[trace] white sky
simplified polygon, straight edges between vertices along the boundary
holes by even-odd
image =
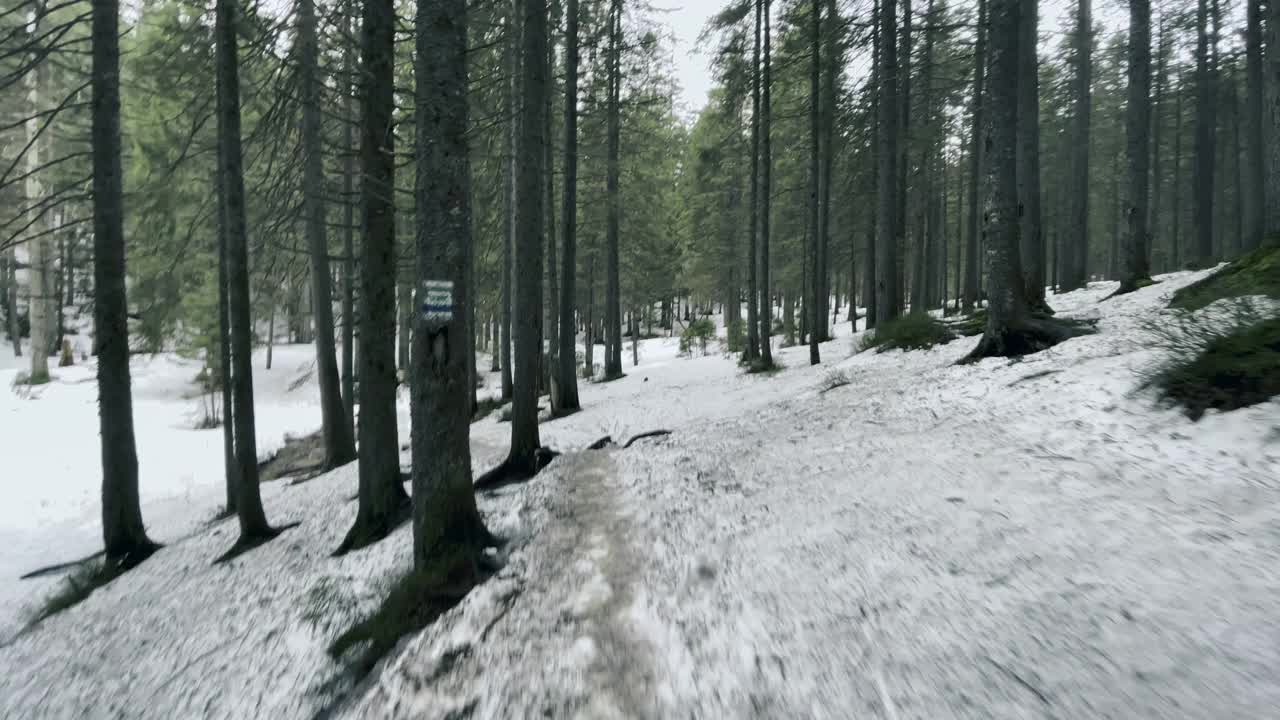
[[[699,50],[697,39],[707,21],[726,4],[725,0],[688,0],[684,3],[677,0],[656,0],[654,6],[662,20],[671,27],[676,40],[674,55],[676,75],[681,88],[681,100],[687,112],[694,113],[704,106],[713,83],[709,63],[710,55]]]

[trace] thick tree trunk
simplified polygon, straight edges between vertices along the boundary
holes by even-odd
[[[575,339],[576,333],[574,312],[576,299],[577,175],[577,113],[579,48],[578,44],[579,10],[578,0],[566,0],[564,132],[563,178],[561,221],[562,245],[561,258],[562,266],[559,305],[559,349],[555,406],[562,415],[580,409],[577,384]]]
[[[102,491],[102,520],[106,562],[113,567],[132,567],[146,558],[158,547],[147,537],[141,516],[138,486],[138,471],[132,409],[128,338],[120,126],[119,67],[119,9],[117,0],[93,0],[91,7],[92,25],[91,125],[93,179],[94,257],[94,325],[98,354],[97,371],[103,478]]]
[[[260,496],[255,430],[252,366],[252,324],[249,285],[248,247],[241,153],[240,108],[237,48],[237,8],[234,0],[218,0],[216,7],[216,58],[221,176],[226,216],[228,256],[229,314],[233,365],[232,369],[238,497],[237,506],[240,528],[239,546],[248,546],[273,536],[277,532],[268,525]]]
[[[1196,235],[1195,262],[1204,267],[1212,263],[1214,254],[1213,243],[1214,224],[1213,215],[1215,150],[1214,146],[1216,86],[1215,72],[1211,65],[1210,55],[1212,45],[1208,29],[1209,13],[1209,0],[1199,0],[1197,5],[1196,88],[1195,136],[1193,158],[1193,224]]]
[[[1061,264],[1060,293],[1086,287],[1088,275],[1088,232],[1090,123],[1092,108],[1091,96],[1092,50],[1092,0],[1078,0],[1077,10],[1074,90],[1071,145],[1074,150],[1069,161],[1070,168],[1069,215],[1064,225],[1067,231],[1062,239],[1064,259]]]
[[[1028,303],[1032,310],[1049,311],[1045,295],[1045,253],[1041,201],[1038,60],[1038,0],[1021,0],[1019,26],[1018,146],[1017,151],[1019,201],[1021,208],[1021,241],[1024,281]]]
[[[426,312],[414,312],[412,392],[413,518],[414,567],[422,570],[456,547],[474,551],[492,541],[477,511],[472,483],[469,437],[472,398],[467,358],[472,346],[466,309],[471,303],[470,174],[467,139],[467,99],[466,0],[421,1],[417,3],[415,75],[416,163],[416,284],[421,288],[430,281],[433,291],[446,290],[448,301],[436,305],[441,293],[418,300],[429,304]]]
[[[610,0],[610,17],[608,67],[606,190],[606,295],[605,299],[606,351],[604,377],[608,381],[622,376],[621,357],[621,318],[619,264],[619,228],[621,211],[619,185],[620,109],[622,21],[622,0]]]
[[[396,393],[397,385],[395,355],[397,261],[394,194],[394,47],[395,9],[392,0],[368,0],[363,4],[361,28],[361,105],[361,189],[364,236],[361,244],[360,361],[359,481],[357,518],[336,552],[340,553],[369,545],[387,536],[408,513],[408,500],[400,476]]]
[[[761,39],[763,59],[763,67],[756,70],[761,73],[760,140],[760,185],[758,277],[759,293],[758,310],[760,317],[759,344],[761,366],[767,368],[773,366],[771,342],[772,328],[772,305],[770,299],[771,280],[770,261],[772,172],[772,146],[771,139],[772,117],[771,94],[771,0],[756,0],[762,19]]]
[[[522,15],[522,74],[524,93],[520,108],[520,132],[517,167],[515,273],[516,307],[514,326],[515,340],[514,392],[511,416],[511,447],[506,464],[510,470],[531,474],[537,470],[536,452],[540,447],[537,406],[540,356],[542,349],[542,254],[545,228],[543,205],[545,122],[541,114],[545,113],[549,79],[545,60],[547,44],[547,8],[543,0],[520,0]]]
[[[1150,0],[1129,0],[1130,16],[1128,61],[1128,97],[1126,115],[1126,153],[1128,168],[1127,196],[1124,202],[1125,228],[1120,293],[1130,292],[1149,282],[1148,179],[1150,152],[1150,87],[1151,83],[1150,32]]]
[[[298,0],[298,37],[300,54],[299,77],[301,97],[301,130],[303,157],[303,175],[310,180],[302,183],[305,223],[310,259],[312,294],[315,322],[316,373],[320,394],[325,459],[324,468],[333,468],[355,459],[355,446],[345,416],[337,364],[326,230],[326,212],[323,195],[323,170],[320,97],[321,79],[317,76],[319,57],[314,0]]]
[[[987,27],[987,10],[988,0],[979,0],[979,9],[972,102],[969,156],[969,194],[968,213],[969,221],[965,255],[963,299],[963,307],[966,312],[972,310],[978,302],[981,270],[981,261],[978,255],[980,226],[979,201],[982,163],[983,157],[981,142],[984,122],[986,55],[989,33]]]

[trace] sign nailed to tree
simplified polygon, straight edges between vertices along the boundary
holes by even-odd
[[[423,283],[421,299],[421,310],[423,319],[429,322],[447,322],[453,319],[454,304],[453,297],[453,282],[445,280],[428,280]]]

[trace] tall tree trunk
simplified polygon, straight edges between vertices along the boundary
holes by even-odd
[[[607,139],[606,200],[606,296],[605,300],[606,350],[604,377],[608,381],[622,376],[621,357],[621,318],[619,264],[619,228],[621,211],[619,185],[620,108],[622,21],[622,0],[610,0],[610,17],[608,67]]]
[[[355,366],[354,359],[355,337],[355,287],[356,279],[354,238],[355,232],[354,199],[355,156],[357,152],[352,129],[358,120],[354,109],[356,68],[352,51],[348,43],[343,50],[345,79],[343,85],[343,146],[344,150],[343,161],[343,292],[342,303],[343,325],[342,356],[342,386],[347,432],[350,437],[355,438]],[[348,35],[353,35],[354,23],[348,19],[346,30]]]
[[[1017,152],[1019,197],[1021,209],[1021,243],[1024,280],[1028,302],[1032,311],[1050,311],[1045,295],[1045,252],[1041,202],[1038,61],[1038,0],[1021,0],[1019,23],[1018,147]]]
[[[1181,202],[1183,193],[1182,172],[1183,102],[1185,79],[1183,74],[1179,73],[1175,103],[1174,157],[1172,198],[1171,237],[1171,247],[1172,269],[1181,269],[1182,264],[1181,255],[1181,239],[1182,217]]]
[[[409,371],[411,330],[413,322],[413,314],[411,309],[413,294],[409,277],[407,276],[403,258],[397,258],[396,277],[396,366],[407,375]]]
[[[274,297],[269,297],[268,302],[268,310],[269,318],[268,323],[265,370],[272,370],[273,360],[274,339],[276,335],[275,330],[275,322],[277,307]]]
[[[1266,95],[1266,107],[1263,131],[1265,176],[1263,204],[1267,209],[1263,222],[1263,242],[1273,245],[1280,244],[1280,3],[1272,0],[1266,4],[1265,77],[1263,83]]]
[[[1195,262],[1201,266],[1207,266],[1213,262],[1213,212],[1215,151],[1214,147],[1216,83],[1210,57],[1212,45],[1208,29],[1209,13],[1209,0],[1199,0],[1197,5],[1196,88],[1196,119],[1192,174],[1194,187],[1192,195],[1193,211],[1193,224],[1196,234],[1196,247]]]
[[[555,217],[554,150],[552,121],[553,115],[554,73],[554,38],[548,37],[546,57],[548,88],[545,94],[543,159],[544,179],[543,189],[546,254],[544,264],[546,269],[547,285],[544,297],[544,331],[547,335],[547,352],[541,374],[546,379],[550,406],[553,413],[559,415],[559,393],[555,390],[557,361],[559,351],[558,328],[558,290],[557,239]],[[556,20],[553,16],[548,23],[553,30],[556,26]],[[556,5],[550,5],[553,12]]]
[[[988,0],[979,0],[979,16],[976,45],[971,117],[971,129],[969,155],[969,194],[968,213],[969,221],[965,255],[963,299],[963,309],[968,312],[975,307],[979,299],[979,288],[982,262],[978,256],[980,227],[979,202],[982,163],[983,157],[981,142],[984,120],[986,56],[989,33],[987,26],[987,10]]]
[[[232,369],[238,497],[237,506],[240,528],[238,547],[249,547],[273,536],[277,531],[268,525],[260,496],[256,447],[252,366],[252,324],[249,285],[248,248],[242,166],[237,42],[237,0],[218,0],[216,7],[216,58],[221,176],[226,215],[228,256],[229,314],[233,365]]]
[[[759,333],[757,267],[759,222],[760,122],[760,77],[762,17],[763,6],[759,0],[754,1],[753,45],[751,73],[752,93],[750,163],[750,202],[748,226],[747,283],[747,319],[746,346],[743,353],[744,360],[752,363],[759,355]]]
[[[908,239],[909,231],[907,210],[910,197],[908,178],[910,171],[910,153],[912,130],[911,96],[912,90],[912,69],[914,30],[914,18],[912,0],[898,0],[902,6],[901,42],[896,53],[898,85],[898,156],[896,160],[897,182],[896,200],[897,205],[895,230],[898,251],[896,275],[899,292],[898,306],[900,311],[907,300],[906,263],[903,253],[908,251]]]
[[[94,243],[94,325],[98,354],[97,371],[103,478],[102,487],[102,520],[106,563],[117,568],[129,568],[143,561],[158,547],[147,537],[142,520],[138,486],[138,471],[132,409],[128,338],[120,126],[118,0],[93,0],[91,5],[92,29],[91,118]]]
[[[47,229],[48,209],[41,209],[31,228],[38,236],[27,242],[28,262],[28,315],[30,334],[30,360],[29,383],[40,384],[49,381],[48,359],[51,342],[50,302],[53,292],[50,273],[51,262]],[[31,207],[36,207],[45,200],[39,172],[43,164],[48,161],[48,137],[41,137],[42,102],[47,101],[49,62],[38,62],[29,74],[28,105],[31,112],[26,122],[28,148],[25,153],[27,176],[25,180],[27,201]],[[32,31],[34,36],[43,10],[37,9]]]
[[[875,259],[876,287],[876,325],[880,325],[899,316],[901,311],[902,294],[899,288],[898,250],[899,246],[899,185],[898,176],[900,112],[894,0],[886,0],[880,3],[879,123],[877,233]]]
[[[865,331],[875,327],[876,305],[876,250],[880,196],[879,189],[879,106],[880,102],[879,91],[880,86],[882,47],[879,17],[881,0],[872,0],[873,6],[871,27],[872,59],[870,86],[876,88],[876,92],[871,94],[868,116],[870,138],[867,142],[869,189],[867,197],[875,198],[876,205],[866,215],[868,226],[866,241],[866,252],[863,265],[863,300],[865,307]]]
[[[819,176],[819,243],[818,247],[819,313],[823,319],[818,328],[820,339],[825,341],[831,339],[831,329],[826,320],[829,313],[831,300],[831,201],[834,158],[836,154],[836,139],[835,126],[837,106],[836,85],[843,62],[843,56],[840,45],[840,31],[842,24],[836,0],[826,0],[827,13],[823,35],[823,43],[826,49],[823,65],[821,112],[821,146],[822,152]]]
[[[920,72],[923,89],[921,96],[922,116],[917,125],[923,129],[923,139],[920,150],[919,168],[923,176],[917,206],[917,240],[911,287],[910,312],[925,312],[929,306],[932,277],[930,273],[931,236],[934,229],[934,177],[936,148],[933,99],[933,72],[936,25],[934,14],[934,0],[929,0],[926,18],[925,42],[923,61]]]
[[[559,305],[559,349],[555,406],[560,414],[566,414],[580,409],[576,372],[576,333],[574,307],[576,299],[577,171],[577,115],[579,48],[579,0],[566,0],[564,129],[563,179],[561,221],[562,244],[561,257],[562,266]]]
[[[306,235],[309,249],[315,325],[316,371],[320,395],[325,458],[324,468],[333,468],[355,459],[355,447],[345,416],[337,365],[326,231],[326,212],[323,195],[323,174],[320,95],[321,80],[318,76],[319,53],[317,44],[314,0],[298,0],[298,35],[300,54],[299,77],[301,96],[301,129],[304,176],[311,180],[302,183]]]
[[[760,317],[759,344],[761,366],[767,368],[773,366],[771,342],[772,328],[772,306],[770,300],[771,278],[770,265],[772,167],[771,129],[772,125],[771,88],[771,0],[756,0],[758,7],[757,12],[763,16],[761,33],[763,68],[757,67],[756,71],[761,73],[760,138],[760,186],[758,276],[759,293],[758,310]]]
[[[475,551],[492,540],[477,511],[472,482],[469,436],[473,389],[470,384],[467,356],[473,352],[466,310],[471,304],[471,259],[470,174],[467,139],[467,97],[466,0],[421,1],[417,2],[415,76],[416,162],[416,286],[436,292],[419,296],[428,312],[414,312],[412,395],[413,556],[415,568],[422,570],[456,547]]]
[[[1078,0],[1077,9],[1075,60],[1076,66],[1071,137],[1072,153],[1070,163],[1069,216],[1065,224],[1067,231],[1063,237],[1063,256],[1059,293],[1086,287],[1088,274],[1089,150],[1090,144],[1092,49],[1092,0]]]
[[[1246,99],[1244,111],[1245,153],[1245,168],[1240,190],[1244,195],[1243,242],[1246,249],[1251,250],[1260,247],[1262,232],[1265,222],[1267,190],[1264,186],[1264,170],[1265,146],[1263,140],[1263,71],[1262,42],[1262,0],[1247,0],[1246,39]],[[1276,194],[1275,201],[1280,203],[1280,194]]]
[[[18,289],[16,277],[16,268],[17,264],[15,248],[11,247],[6,251],[6,271],[7,275],[6,284],[7,331],[12,344],[15,357],[22,357],[22,346],[17,312],[18,298]]]
[[[1018,206],[1017,168],[1019,71],[1026,67],[1021,63],[1019,23],[1020,7],[1026,0],[988,0],[990,11],[990,60],[989,117],[983,127],[985,162],[988,176],[985,188],[983,214],[989,294],[987,324],[983,338],[971,357],[1016,354],[1022,341],[1018,333],[1027,322],[1029,310],[1020,265],[1020,226]]]
[[[1130,18],[1128,60],[1128,95],[1126,115],[1126,154],[1128,166],[1127,197],[1124,202],[1125,228],[1122,272],[1119,293],[1131,292],[1149,282],[1148,179],[1150,152],[1150,95],[1151,75],[1150,0],[1129,0]]]
[[[595,331],[595,280],[596,248],[592,247],[589,254],[588,267],[587,304],[584,323],[584,375],[590,382],[594,377],[594,347],[598,336]]]
[[[1231,144],[1229,154],[1230,166],[1228,178],[1234,189],[1232,196],[1232,205],[1227,210],[1231,221],[1232,231],[1230,235],[1232,257],[1239,256],[1245,248],[1244,233],[1244,196],[1246,179],[1241,158],[1241,110],[1237,82],[1231,80],[1228,106],[1230,110],[1231,124]]]
[[[397,18],[392,0],[368,0],[362,5],[361,38],[362,117],[361,140],[363,239],[361,245],[360,360],[359,481],[357,518],[336,553],[358,549],[386,537],[408,515],[408,498],[402,486],[399,464],[395,354],[397,261],[394,192],[394,30]]]
[[[218,210],[217,232],[218,254],[218,307],[219,319],[218,336],[220,381],[223,406],[223,439],[226,500],[224,511],[229,514],[237,512],[237,499],[238,495],[237,480],[239,468],[236,461],[234,433],[235,406],[232,377],[233,371],[229,316],[228,227],[224,188],[219,170],[215,175],[215,191]]]
[[[899,179],[897,175],[897,163],[899,159],[900,103],[897,94],[897,37],[894,0],[885,0],[879,7],[879,32],[881,36],[881,62],[879,66],[879,200],[876,227],[876,319],[877,327],[901,315],[902,293],[899,289],[899,261],[896,254],[899,249]]]
[[[546,123],[541,115],[545,112],[549,80],[545,61],[547,42],[547,9],[544,0],[521,0],[522,20],[522,58],[523,100],[520,104],[520,132],[517,170],[515,271],[516,309],[514,324],[515,344],[514,392],[511,416],[511,447],[506,464],[511,470],[531,474],[537,470],[537,451],[540,445],[537,412],[539,363],[542,347],[542,251],[544,243],[543,193],[541,185],[545,178],[543,166]]]
[[[500,356],[501,374],[501,398],[509,401],[513,396],[513,374],[511,350],[512,340],[512,313],[513,253],[515,245],[516,223],[516,181],[520,92],[520,0],[511,0],[510,15],[507,20],[506,35],[507,69],[510,76],[505,88],[507,120],[505,137],[506,145],[506,155],[504,165],[504,231],[503,262],[500,294],[501,310]]]
[[[820,361],[819,345],[823,334],[821,329],[826,321],[820,299],[823,283],[820,277],[820,259],[822,240],[820,196],[822,182],[821,173],[821,104],[820,87],[821,63],[821,0],[813,0],[810,10],[810,48],[809,119],[810,130],[809,145],[809,218],[807,262],[808,293],[805,303],[805,317],[809,340],[809,362],[817,365]]]
[[[1152,111],[1152,141],[1151,204],[1148,216],[1148,251],[1151,255],[1159,257],[1155,250],[1155,239],[1163,237],[1160,230],[1162,190],[1163,186],[1162,141],[1164,130],[1165,103],[1167,99],[1167,63],[1168,53],[1167,34],[1162,20],[1157,43],[1157,58],[1154,82],[1155,86]],[[1167,257],[1163,263],[1159,263],[1157,269],[1167,269]]]
[[[963,256],[965,251],[963,246],[964,242],[965,216],[965,191],[966,183],[961,170],[963,163],[958,161],[956,175],[957,200],[956,207],[956,241],[954,299],[954,307],[957,312],[961,309],[962,288],[961,283],[964,275]]]

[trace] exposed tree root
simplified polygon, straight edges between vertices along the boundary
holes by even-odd
[[[672,434],[672,430],[662,429],[657,429],[637,434],[621,445],[623,449],[629,448],[632,444],[644,438],[664,436]],[[607,435],[602,437],[588,446],[588,450],[602,450],[612,445],[616,445],[611,436]]]
[[[247,536],[241,535],[235,544],[226,552],[213,561],[214,565],[225,563],[269,542],[288,530],[300,525],[300,522],[294,522],[275,528],[271,528],[265,533]]]
[[[1093,329],[1086,322],[1055,319],[1040,316],[1029,318],[994,335],[988,329],[974,350],[957,364],[970,364],[989,357],[1020,357],[1042,351],[1071,338],[1094,333]]]
[[[1049,304],[1046,298],[1040,297],[1029,299],[1029,308],[1032,315],[1037,316],[1052,317],[1056,313]]]
[[[103,556],[105,551],[100,550],[90,555],[74,560],[45,566],[21,575],[19,579],[23,580],[59,574],[77,567],[87,562],[99,559]]]
[[[1158,283],[1147,277],[1136,279],[1126,279],[1121,282],[1119,287],[1116,291],[1102,299],[1101,303],[1116,297],[1134,292]]]
[[[361,518],[358,513],[356,521],[339,546],[330,556],[339,557],[351,552],[370,546],[386,538],[399,527],[411,518],[412,505],[407,495],[402,495],[390,512],[375,518]]]
[[[540,447],[535,450],[532,458],[528,460],[508,458],[496,467],[477,478],[474,484],[475,490],[491,490],[510,485],[528,481],[534,477],[552,461],[560,453],[548,447]]]
[[[672,431],[664,429],[658,429],[656,430],[648,431],[634,436],[627,441],[623,446],[624,449],[628,448],[639,440],[651,437],[658,437],[672,434]]]

